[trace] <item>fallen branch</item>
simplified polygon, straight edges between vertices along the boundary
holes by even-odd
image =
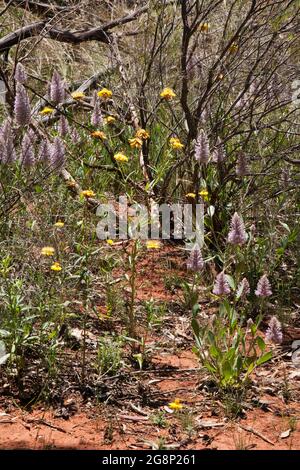
[[[84,31],[76,31],[72,32],[68,30],[60,30],[52,27],[49,21],[40,21],[21,28],[7,35],[0,40],[0,53],[7,51],[13,46],[26,39],[37,36],[43,32],[43,37],[49,38],[57,41],[66,43],[77,44],[88,41],[98,41],[107,44],[111,44],[111,35],[110,30],[118,26],[134,21],[141,15],[148,10],[149,6],[145,6],[126,16],[109,22],[103,25]]]
[[[255,430],[251,427],[246,426],[239,424],[239,427],[244,430],[253,434],[260,438],[271,445],[274,446],[275,444],[265,436],[259,432]]]

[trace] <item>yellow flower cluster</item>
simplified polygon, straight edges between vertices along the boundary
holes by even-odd
[[[170,101],[174,98],[176,97],[176,95],[174,91],[170,88],[166,87],[168,88],[164,88],[160,94],[160,97],[165,100]]]
[[[174,398],[176,399],[172,402],[168,404],[169,408],[173,410],[178,411],[182,409],[183,407],[184,406],[180,403],[180,399],[178,398]]]
[[[161,247],[161,243],[157,240],[148,240],[146,243],[147,250],[148,249],[159,249]]]
[[[206,189],[202,189],[204,190],[199,191],[199,195],[206,201],[208,201],[209,197],[208,196],[209,194],[207,190]]]
[[[46,246],[41,249],[41,255],[44,256],[53,256],[55,252],[55,249],[53,247],[49,246]]]
[[[89,189],[87,190],[85,190],[81,191],[80,195],[84,197],[89,198],[94,197],[96,195],[94,191]]]
[[[233,42],[229,48],[229,52],[232,54],[236,53],[238,51],[239,47],[237,43]]]
[[[186,199],[187,198],[195,199],[196,198],[196,194],[194,193],[187,193],[186,195]]]
[[[143,140],[146,140],[150,138],[150,135],[148,131],[144,129],[141,128],[136,131],[135,137]]]
[[[179,138],[175,137],[171,137],[173,138],[170,138],[169,143],[172,149],[176,150],[180,150],[184,148],[184,146],[181,142]]]
[[[64,222],[60,221],[57,221],[54,225],[54,227],[61,228],[65,227],[64,226]]]
[[[96,139],[102,140],[106,140],[107,138],[106,134],[102,131],[96,130],[91,133],[91,136]]]
[[[80,100],[84,98],[85,98],[85,93],[80,91],[76,91],[72,93],[71,94],[72,98],[75,100]]]
[[[133,137],[135,138],[128,139],[128,141],[130,145],[131,148],[141,148],[142,146],[142,140],[139,138],[137,137]]]
[[[199,192],[198,194],[206,201],[208,201],[209,198],[208,197],[209,194],[207,190],[205,189],[204,189],[200,191]],[[196,194],[194,193],[188,193],[185,196],[187,197],[185,198],[196,199]]]
[[[109,124],[113,124],[116,120],[117,119],[113,116],[108,116],[104,118],[104,122],[109,125]]]
[[[58,272],[62,270],[62,268],[59,262],[54,262],[50,269],[53,271],[54,271]]]
[[[207,33],[209,31],[210,27],[210,23],[206,22],[202,23],[201,23],[199,27],[200,31],[203,32]]]
[[[98,91],[97,95],[104,100],[106,100],[112,97],[112,91],[106,88],[104,88],[99,91]]]
[[[49,107],[44,107],[40,112],[41,115],[47,115],[52,114],[55,110],[53,108]]]
[[[121,152],[118,153],[114,155],[114,160],[120,163],[123,163],[128,162],[128,157],[124,154]]]

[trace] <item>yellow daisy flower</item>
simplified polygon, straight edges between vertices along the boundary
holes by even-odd
[[[129,139],[128,140],[129,143],[131,148],[140,148],[142,145],[142,140],[140,138],[136,137],[135,138]]]
[[[129,161],[127,160],[129,160],[127,156],[121,152],[118,153],[114,155],[114,160],[120,163],[124,163]]]
[[[156,240],[148,240],[146,243],[147,250],[148,249],[158,249],[162,246],[161,245],[160,241]]]
[[[150,135],[148,131],[144,129],[141,128],[137,130],[135,136],[140,139],[146,140],[149,139]]]
[[[54,227],[60,228],[64,227],[64,222],[60,221],[57,221],[54,225]]]
[[[87,190],[85,190],[81,191],[80,195],[84,197],[89,198],[94,197],[96,195],[94,191],[89,189]]]
[[[112,91],[106,88],[104,88],[99,91],[98,91],[97,95],[101,98],[105,100],[106,100],[112,97]]]
[[[169,143],[172,149],[179,150],[183,149],[184,147],[184,146],[181,142],[179,138],[175,137],[171,137],[173,138],[170,138]]]
[[[41,115],[45,115],[52,114],[55,110],[53,108],[49,107],[44,107],[40,112]]]
[[[174,398],[176,399],[172,402],[168,404],[169,408],[173,410],[176,410],[177,411],[182,409],[183,407],[184,406],[180,403],[180,399],[176,398]]]
[[[112,116],[108,116],[104,118],[104,122],[109,125],[109,124],[113,124],[116,120],[116,118]]]
[[[108,239],[107,238],[106,243],[111,246],[114,245],[114,241],[112,239]]]
[[[176,95],[174,91],[170,88],[167,87],[162,90],[160,94],[160,97],[168,101],[169,101],[176,97]]]
[[[80,100],[84,98],[85,97],[85,93],[80,91],[76,91],[72,93],[71,94],[72,98],[75,100]]]
[[[91,134],[92,137],[96,139],[102,140],[106,140],[107,138],[106,134],[102,131],[96,130],[98,131],[93,131]]]
[[[237,52],[239,48],[238,44],[234,42],[234,44],[233,42],[229,48],[229,52],[232,54],[233,54]]]
[[[196,198],[196,194],[194,193],[188,193],[184,196],[186,196],[186,198],[190,198],[195,199]]]
[[[208,199],[209,192],[205,189],[204,189],[200,191],[199,190],[199,195],[206,201],[208,201],[209,197]]]
[[[62,268],[59,262],[54,262],[52,266],[49,268],[53,271],[54,271],[58,272],[62,270]]]
[[[50,246],[46,246],[41,249],[41,255],[46,256],[53,256],[55,252],[55,249],[52,247]]]
[[[208,32],[210,28],[210,23],[206,22],[202,23],[201,23],[199,27],[200,31],[203,32]]]

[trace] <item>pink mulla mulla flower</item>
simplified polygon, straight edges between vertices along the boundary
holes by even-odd
[[[59,168],[63,166],[65,161],[65,149],[64,145],[62,141],[59,137],[56,137],[53,142],[50,149],[50,153],[51,165],[56,168]]]
[[[21,149],[21,158],[22,166],[26,168],[29,168],[35,165],[35,158],[33,146],[32,136],[28,133],[26,133],[23,138],[22,140]]]
[[[243,278],[238,287],[238,291],[241,292],[241,297],[243,297],[247,296],[250,292],[250,286],[248,281],[246,277],[244,278]]]
[[[24,66],[19,62],[18,62],[15,69],[14,77],[17,82],[21,84],[24,84],[27,80],[27,75]]]
[[[195,145],[195,158],[198,163],[200,163],[207,164],[209,160],[210,149],[209,148],[209,141],[206,133],[205,130],[201,129],[198,135]]]
[[[96,127],[98,126],[102,126],[103,124],[103,117],[101,112],[99,100],[97,99],[95,99],[93,113],[92,111],[91,120],[91,124]]]
[[[220,296],[222,295],[226,295],[230,293],[230,287],[224,271],[223,271],[217,275],[214,286],[213,290],[213,294]]]
[[[259,280],[255,291],[255,295],[259,297],[267,297],[272,295],[272,292],[270,283],[268,279],[267,275],[264,274]]]
[[[247,240],[248,236],[245,230],[244,224],[242,218],[235,212],[231,220],[230,229],[227,240],[230,244],[236,245],[240,245],[244,244]]]
[[[64,115],[61,115],[58,126],[58,131],[61,137],[65,137],[69,132],[69,128],[68,121]]]
[[[75,127],[72,130],[71,135],[71,139],[73,144],[75,144],[79,142],[80,140],[80,135]]]
[[[204,262],[202,256],[201,251],[196,245],[191,251],[189,257],[187,261],[187,269],[192,271],[197,272],[202,270],[204,266]]]
[[[57,71],[54,71],[52,78],[50,83],[49,90],[50,99],[53,103],[58,104],[63,102],[65,98],[65,84],[63,80]]]
[[[16,159],[16,154],[14,146],[14,141],[11,124],[11,122],[8,118],[1,127],[0,130],[0,162],[7,164],[13,163]]]
[[[218,137],[216,145],[216,147],[213,152],[212,155],[212,161],[215,163],[222,163],[226,158],[226,154],[224,145],[219,137]]]
[[[39,148],[38,157],[40,163],[46,163],[46,164],[51,162],[50,151],[51,153],[51,147],[50,142],[46,139],[44,139],[40,144]]]
[[[31,119],[31,112],[29,98],[26,90],[23,85],[22,85],[18,83],[16,93],[14,107],[14,113],[15,119],[18,125],[23,126],[29,124]]]
[[[239,176],[244,176],[248,174],[247,162],[245,154],[242,152],[240,152],[236,163],[236,174]]]
[[[275,344],[281,344],[283,339],[282,327],[280,322],[279,321],[276,317],[277,316],[272,316],[269,322],[268,328],[265,336],[266,340]]]

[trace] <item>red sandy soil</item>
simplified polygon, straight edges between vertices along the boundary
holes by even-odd
[[[94,399],[83,399],[79,392],[69,392],[63,399],[63,406],[70,411],[62,416],[57,409],[39,403],[30,410],[23,409],[10,397],[1,397],[0,402],[0,449],[163,449],[300,449],[300,376],[287,355],[282,358],[279,350],[276,359],[258,370],[253,377],[253,386],[242,403],[243,415],[229,419],[227,411],[228,403],[206,387],[209,377],[199,369],[199,364],[193,351],[188,317],[171,318],[171,329],[154,338],[150,338],[149,342],[157,340],[161,343],[152,359],[148,370],[127,372],[107,382],[109,387],[124,387],[124,397],[119,396],[115,400],[99,403]],[[179,290],[166,288],[165,277],[174,275],[186,277],[184,251],[169,246],[162,250],[145,254],[139,262],[138,288],[138,299],[175,300],[181,295]],[[179,397],[183,405],[182,411],[170,413],[167,404]],[[159,412],[164,413],[164,427],[159,426],[157,419]],[[132,377],[132,383],[122,382],[125,376]]]

